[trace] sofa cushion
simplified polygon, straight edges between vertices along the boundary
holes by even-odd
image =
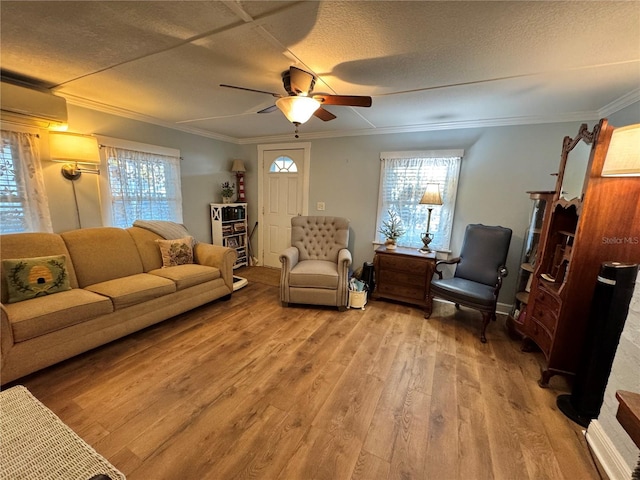
[[[162,258],[163,267],[169,267],[193,263],[193,237],[188,236],[180,239],[159,239],[156,241],[159,246]]]
[[[51,233],[21,233],[17,234],[6,234],[1,236],[1,242],[0,255],[2,259],[12,259],[59,255],[65,255],[66,259],[66,267],[69,278],[70,285],[73,289],[78,287],[74,269],[69,252],[65,244],[60,235]],[[2,267],[1,282],[1,299],[2,303],[8,303],[8,296],[6,280],[6,275]]]
[[[446,279],[434,279],[431,283],[431,293],[436,293],[446,299],[453,301],[464,299],[466,303],[471,302],[478,306],[491,307],[495,301],[495,286],[487,285],[462,278],[454,277]]]
[[[306,260],[300,262],[293,267],[290,272],[289,283],[289,287],[318,288],[336,289],[338,284],[338,277],[337,264],[333,262],[321,260]]]
[[[175,292],[176,286],[174,282],[168,279],[153,275],[142,273],[112,280],[91,285],[84,287],[88,290],[110,298],[116,310],[147,301],[151,299]]]
[[[26,301],[10,304],[4,306],[10,319],[15,341],[19,342],[27,340],[89,320],[93,318],[113,312],[113,306],[109,298],[81,289],[73,289],[48,296],[34,298]]]
[[[143,266],[144,273],[162,267],[162,257],[156,240],[163,238],[155,233],[147,229],[134,226],[126,229],[134,241],[138,250]]]
[[[193,264],[186,264],[172,267],[165,267],[147,272],[150,274],[157,275],[161,277],[166,278],[172,281],[176,284],[177,290],[182,290],[201,283],[214,280],[221,277],[221,273],[218,268]]]
[[[50,256],[16,259],[2,259],[3,273],[6,277],[8,298],[8,303],[13,303],[37,297],[49,295],[71,289],[67,272],[65,255]]]
[[[119,278],[137,274],[143,273],[143,265],[135,243],[127,231],[123,229],[111,227],[99,227],[82,229],[65,232],[61,234],[72,258],[79,284],[81,288]]]

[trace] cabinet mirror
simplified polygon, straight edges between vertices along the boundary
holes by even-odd
[[[589,132],[586,124],[583,124],[575,138],[567,137],[564,138],[561,166],[558,181],[559,185],[558,190],[558,198],[566,202],[570,202],[574,200],[582,200],[588,167],[589,167],[593,143],[596,133],[597,125],[593,132]]]

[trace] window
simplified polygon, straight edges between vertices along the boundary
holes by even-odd
[[[270,167],[269,172],[272,173],[297,173],[297,166],[295,162],[290,157],[286,156],[280,156],[274,160]]]
[[[2,130],[0,137],[0,233],[43,232],[52,232],[52,228],[46,193],[40,160],[38,135],[14,131]]]
[[[104,146],[107,168],[108,190],[106,194],[109,200],[105,204],[105,220],[107,224],[123,228],[130,227],[136,219],[163,220],[182,223],[182,206],[179,153],[175,156],[144,152],[109,146]]]
[[[459,172],[463,150],[442,151],[408,152],[382,152],[379,198],[376,228],[376,242],[383,243],[384,239],[379,232],[382,222],[388,220],[388,211],[392,209],[401,219],[406,232],[398,241],[399,245],[411,247],[423,247],[421,236],[427,229],[428,210],[426,205],[419,204],[428,183],[439,184],[443,205],[433,207],[429,231],[434,235],[430,247],[435,250],[449,250]]]

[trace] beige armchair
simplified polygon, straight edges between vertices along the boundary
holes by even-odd
[[[346,310],[349,278],[349,268],[353,258],[347,248],[349,235],[349,222],[346,218],[314,216],[296,216],[291,219],[291,245],[280,256],[281,264],[280,298],[284,308],[290,303],[336,306],[341,311]]]

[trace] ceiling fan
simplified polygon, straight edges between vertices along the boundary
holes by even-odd
[[[279,108],[289,120],[296,126],[295,134],[297,139],[298,126],[309,120],[312,115],[324,121],[334,120],[336,116],[321,106],[330,105],[364,107],[370,107],[372,103],[371,96],[358,96],[323,94],[313,94],[313,90],[316,80],[316,76],[299,68],[292,66],[282,73],[283,84],[288,95],[225,84],[219,84],[223,87],[267,94],[277,98],[275,104],[256,113],[270,113]]]

